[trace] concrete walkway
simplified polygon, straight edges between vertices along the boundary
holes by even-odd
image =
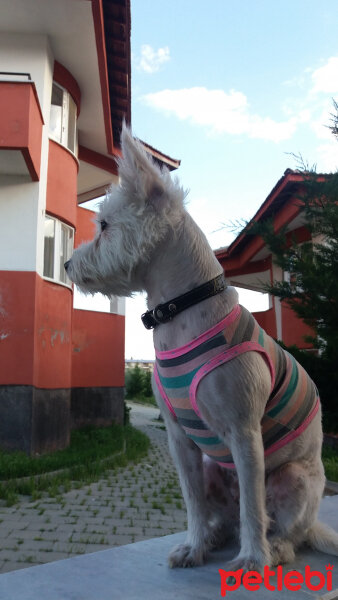
[[[132,404],[131,423],[146,433],[151,438],[151,450],[148,456],[137,465],[132,465],[107,474],[105,478],[93,484],[63,494],[54,499],[46,495],[40,500],[32,502],[29,498],[21,498],[18,504],[9,508],[0,503],[0,574],[30,566],[62,559],[178,532],[186,529],[186,514],[175,470],[168,453],[166,432],[158,419],[159,409]]]
[[[186,600],[218,600],[222,597],[238,600],[274,600],[338,600],[338,558],[304,549],[298,553],[295,562],[282,568],[281,579],[271,574],[266,581],[267,585],[261,583],[258,591],[247,589],[242,584],[237,590],[222,590],[219,569],[224,569],[227,561],[236,555],[238,548],[231,544],[221,551],[212,553],[207,563],[201,567],[190,569],[169,569],[167,563],[167,555],[172,546],[183,541],[185,534],[180,533],[159,538],[148,540],[86,555],[0,575],[0,600]],[[321,509],[321,519],[337,528],[338,522],[338,496],[323,498]],[[307,570],[317,571],[317,575],[303,577]],[[327,568],[330,564],[332,581],[328,580]],[[300,585],[299,589],[290,588],[290,583]],[[289,576],[290,569],[297,572]]]
[[[338,600],[338,558],[304,549],[298,553],[294,563],[284,568],[281,590],[267,589],[263,583],[255,595],[241,585],[239,589],[221,594],[221,577],[218,569],[224,569],[226,561],[234,557],[239,550],[233,543],[221,551],[212,553],[206,565],[198,568],[169,570],[167,563],[167,555],[172,546],[184,540],[185,513],[174,468],[168,456],[166,434],[157,420],[158,410],[148,409],[135,405],[132,412],[132,423],[150,435],[152,442],[151,454],[137,466],[130,466],[108,475],[106,479],[90,486],[64,494],[55,502],[48,498],[34,503],[22,499],[17,507],[10,508],[0,507],[0,534],[2,545],[1,553],[0,600],[128,600],[217,600],[222,597],[244,600],[258,597],[262,600],[274,598]],[[309,589],[304,578],[300,590],[292,591],[286,587],[284,578],[288,571],[296,570],[302,578],[307,568],[321,573],[321,580],[316,576],[309,582],[318,589]],[[320,518],[338,530],[338,495],[322,499]],[[329,564],[332,581],[331,589],[327,587],[328,578],[327,569]],[[270,576],[269,586],[277,586],[276,576]]]

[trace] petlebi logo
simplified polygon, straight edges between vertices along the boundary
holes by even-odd
[[[221,596],[224,597],[230,592],[237,590],[242,584],[245,589],[252,591],[258,591],[263,586],[270,591],[280,591],[284,590],[297,591],[302,589],[302,585],[305,585],[304,589],[312,591],[332,590],[332,579],[333,565],[329,564],[326,567],[326,574],[316,570],[311,570],[310,566],[305,566],[305,575],[296,570],[283,571],[283,567],[279,566],[273,570],[265,565],[263,575],[255,571],[249,571],[243,575],[243,568],[236,571],[227,571],[219,568],[219,572],[221,577]],[[274,583],[270,582],[270,578],[276,576]]]

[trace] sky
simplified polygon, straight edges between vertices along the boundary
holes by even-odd
[[[338,169],[338,144],[327,127],[333,109],[332,98],[338,99],[338,0],[214,0],[208,3],[203,0],[131,0],[132,31],[132,118],[133,134],[168,155],[181,160],[181,166],[176,172],[184,188],[189,189],[187,209],[205,233],[213,249],[228,245],[236,235],[231,224],[249,219],[253,216],[287,168],[297,168],[297,159],[292,155],[301,155],[305,163],[316,166],[318,172],[330,172]],[[145,299],[138,295],[126,303],[126,358],[153,358],[152,333],[143,329],[139,315],[146,310]],[[253,297],[240,291],[240,301],[253,311],[260,306]]]

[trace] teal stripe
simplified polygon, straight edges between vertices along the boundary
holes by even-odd
[[[297,364],[294,358],[289,354],[289,356],[292,361],[292,371],[290,380],[287,388],[284,394],[281,399],[276,406],[266,413],[268,417],[274,417],[282,411],[287,404],[294,393],[295,390],[298,383],[299,374],[298,371]]]
[[[192,439],[195,443],[203,445],[216,445],[223,444],[221,440],[217,437],[212,437],[206,438],[193,435],[189,434],[187,434],[188,437]]]
[[[171,389],[183,388],[190,385],[194,376],[200,369],[202,365],[201,365],[186,374],[174,377],[165,377],[159,374],[160,380],[164,388]]]
[[[260,328],[258,341],[259,345],[262,345],[260,346],[264,347],[264,332],[262,328]]]

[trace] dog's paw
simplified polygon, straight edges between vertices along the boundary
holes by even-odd
[[[205,557],[205,553],[202,548],[196,548],[188,544],[180,544],[173,548],[169,555],[168,560],[170,568],[182,567],[182,568],[198,566],[203,564]]]
[[[268,562],[264,562],[264,564],[253,557],[244,557],[246,556],[240,557],[240,556],[235,559],[226,563],[225,567],[225,571],[230,572],[235,572],[239,570],[243,570],[242,575],[250,571],[254,571],[259,573],[263,575],[264,570],[264,566],[268,564]]]
[[[234,533],[233,528],[231,528],[226,524],[214,524],[216,525],[211,524],[208,532],[205,536],[204,540],[206,547],[210,550],[215,550],[223,548],[232,537],[234,537]]]
[[[272,539],[270,544],[271,552],[271,565],[274,566],[292,562],[295,558],[294,546],[290,541],[281,539],[276,537],[277,538]]]

